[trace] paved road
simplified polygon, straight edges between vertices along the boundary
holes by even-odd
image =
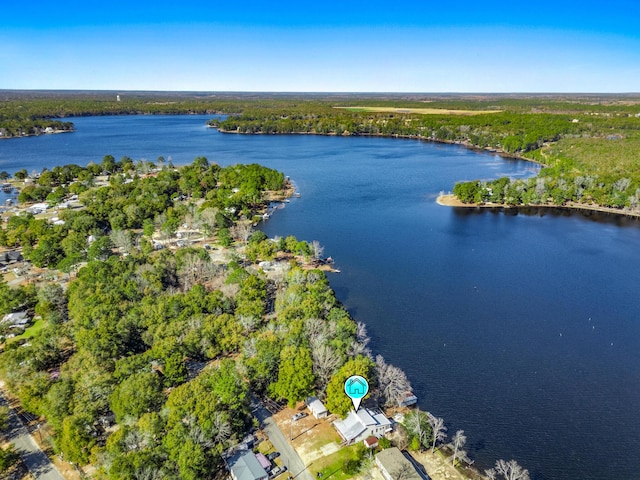
[[[314,480],[313,476],[306,468],[297,453],[291,446],[273,419],[271,414],[257,399],[254,403],[255,407],[252,412],[260,422],[274,447],[280,452],[283,463],[288,469],[288,473],[298,480]],[[277,478],[282,479],[288,478],[286,473]]]
[[[38,446],[28,431],[12,408],[9,408],[9,419],[8,423],[7,436],[22,458],[25,464],[34,477],[38,480],[64,480],[64,478],[50,460]],[[9,405],[0,391],[0,405],[5,406]]]

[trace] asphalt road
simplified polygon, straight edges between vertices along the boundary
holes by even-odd
[[[9,407],[9,419],[8,423],[7,436],[22,458],[25,464],[34,477],[38,480],[64,480],[64,478],[53,464],[36,443],[13,409]],[[9,405],[0,391],[0,405],[5,406]]]
[[[259,401],[255,400],[254,405],[253,412],[255,416],[259,421],[276,450],[280,452],[280,457],[289,470],[278,477],[278,480],[284,480],[290,475],[299,480],[314,480],[313,476],[306,468],[297,453],[291,446],[282,432],[273,420],[272,415]]]

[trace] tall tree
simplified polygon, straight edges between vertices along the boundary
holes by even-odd
[[[433,440],[432,448],[432,454],[435,450],[436,444],[446,439],[446,433],[447,428],[444,424],[444,420],[440,417],[435,417],[431,416],[432,436],[432,442]]]
[[[378,381],[378,390],[385,404],[389,406],[396,405],[398,400],[407,392],[412,390],[411,385],[404,371],[392,365],[387,364],[381,355],[376,355],[376,362]]]
[[[278,380],[271,387],[272,393],[279,398],[286,399],[292,408],[297,401],[303,400],[312,394],[314,383],[313,364],[309,349],[304,347],[288,346],[282,349],[280,357],[280,366],[278,372]]]
[[[344,390],[345,381],[352,375],[359,375],[368,380],[370,392],[375,387],[376,383],[374,372],[374,362],[365,356],[359,356],[346,362],[332,377],[327,387],[326,404],[328,410],[344,418],[353,407],[351,400],[346,394]],[[368,393],[365,399],[369,397]]]
[[[466,442],[467,438],[464,434],[464,430],[458,430],[453,437],[452,440],[454,447],[454,453],[452,457],[452,463],[455,467],[456,458],[457,460],[458,453],[462,454],[467,453],[462,450]]]
[[[507,480],[530,480],[529,471],[521,467],[515,460],[505,461],[501,459],[497,461],[495,467],[485,471],[486,475],[492,480],[496,480],[500,478]]]
[[[432,436],[432,431],[427,414],[417,409],[410,412],[406,415],[404,424],[406,429],[410,436],[417,440],[419,447],[428,447]]]

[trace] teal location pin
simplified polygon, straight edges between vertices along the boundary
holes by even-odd
[[[353,403],[355,411],[357,412],[362,400],[368,392],[369,386],[367,380],[363,377],[358,375],[354,375],[345,380],[345,392],[351,399]]]

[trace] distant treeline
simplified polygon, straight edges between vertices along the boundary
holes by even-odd
[[[123,94],[118,101],[115,94],[33,95],[28,98],[11,98],[0,104],[0,126],[10,123],[12,132],[26,131],[24,127],[44,119],[86,115],[216,113],[229,115],[223,119],[212,119],[209,124],[225,132],[249,134],[285,134],[298,133],[347,136],[356,135],[398,136],[460,144],[476,148],[493,150],[539,162],[545,166],[539,178],[537,189],[514,182],[507,202],[528,203],[530,198],[523,192],[534,191],[533,201],[576,201],[634,208],[636,191],[640,183],[640,99],[629,96],[603,95],[532,95],[517,97],[505,95],[416,95],[280,94]],[[398,109],[421,108],[496,112],[473,115],[421,114],[399,111],[374,112],[359,107],[393,107]],[[463,195],[461,201],[473,197],[486,197],[488,193],[478,193],[477,187],[473,195]],[[464,188],[470,191],[483,182],[477,181]]]

